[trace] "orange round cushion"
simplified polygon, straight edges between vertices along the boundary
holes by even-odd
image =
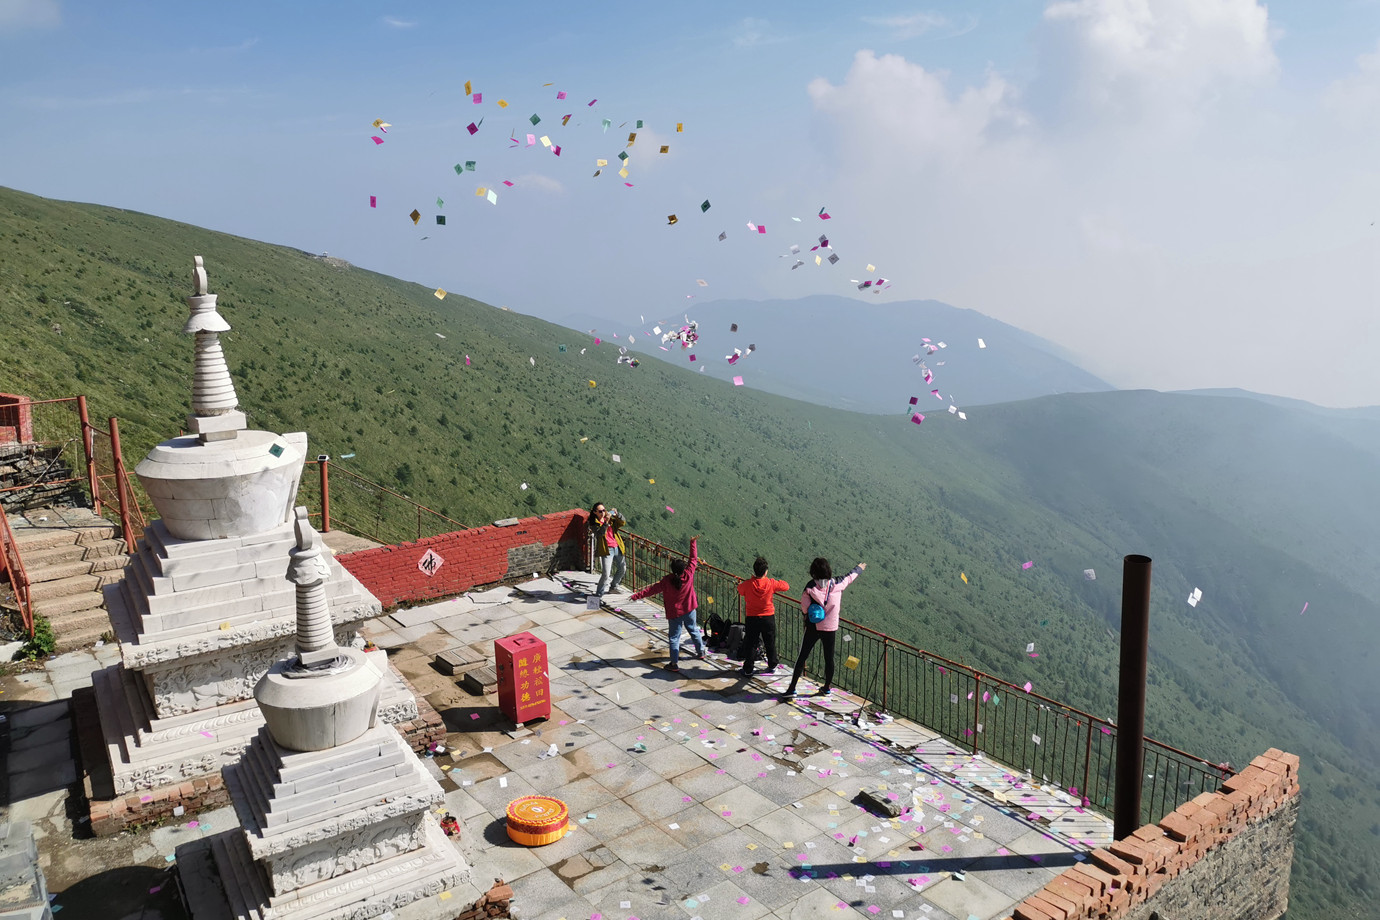
[[[568,826],[568,808],[563,801],[549,796],[533,795],[512,800],[507,808],[506,815],[507,832],[511,840],[527,846],[543,845],[561,839]]]

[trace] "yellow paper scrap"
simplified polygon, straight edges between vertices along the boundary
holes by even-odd
[[[968,580],[966,576],[966,573],[960,572],[960,576],[964,583],[967,584]]]
[[[628,137],[627,146],[630,147],[634,145],[636,137],[636,132],[631,132]]]
[[[507,108],[508,104],[506,100],[501,99],[497,101],[497,105],[501,108]]]
[[[551,147],[551,142],[548,136],[541,136],[540,141],[544,147]]]
[[[676,133],[683,133],[683,123],[678,122],[676,125]]]
[[[628,170],[625,167],[619,170],[619,175],[624,178],[627,178],[629,174]]]
[[[220,624],[219,629],[223,631],[227,631],[231,628],[231,624],[228,622],[224,622]]]
[[[608,165],[608,160],[601,158],[596,160],[596,166],[601,168]]]
[[[655,479],[649,479],[649,484],[655,484]]]
[[[472,82],[467,80],[464,85],[465,95],[472,95]]]
[[[871,264],[868,264],[866,268],[867,272],[871,272],[875,271],[875,265]]]
[[[447,293],[444,289],[439,288],[434,292],[434,296],[438,299],[443,300]]]
[[[418,224],[421,215],[418,210],[414,209],[409,215],[414,225]]]
[[[476,191],[476,197],[482,197],[486,196],[488,190],[487,187],[479,186]]]
[[[595,381],[593,380],[589,380],[589,384],[590,388],[595,388],[597,385]]]
[[[661,145],[660,150],[660,154],[665,154],[669,152],[669,145]]]
[[[822,263],[822,259],[820,255],[816,255],[814,260],[816,265],[820,265]]]

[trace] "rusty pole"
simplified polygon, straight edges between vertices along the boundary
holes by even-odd
[[[78,395],[77,400],[86,468],[88,487],[92,496],[93,510],[96,515],[101,515],[103,504],[100,493],[95,460],[93,431],[89,418],[87,400],[85,395]]]
[[[322,516],[321,533],[327,533],[331,531],[329,486],[328,471],[329,458],[327,457],[319,461],[320,485]]]
[[[1142,794],[1149,614],[1152,559],[1142,555],[1128,555],[1124,558],[1118,707],[1117,752],[1115,770],[1116,781],[1114,797],[1114,840],[1122,840],[1140,827]]]
[[[116,482],[116,488],[119,505],[119,515],[128,554],[133,555],[136,551],[136,543],[131,526],[131,517],[128,506],[132,498],[130,489],[126,480],[126,473],[123,459],[117,417],[109,417],[109,429],[112,445],[113,460]]]

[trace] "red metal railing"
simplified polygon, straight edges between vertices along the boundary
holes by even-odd
[[[70,475],[58,478],[43,477],[35,482],[0,489],[0,495],[15,497],[39,489],[51,492],[55,487],[70,486],[82,492],[96,514],[114,513],[120,522],[122,536],[129,552],[133,552],[148,518],[144,506],[149,503],[139,483],[125,468],[120,446],[118,420],[112,416],[108,421],[109,431],[102,431],[91,424],[86,396],[80,395],[43,400],[25,400],[23,404],[31,417],[34,441],[27,443],[37,449],[53,451],[49,465],[64,464]],[[29,585],[12,531],[6,522],[3,534],[5,541],[5,571],[19,604],[25,627],[32,636],[33,624]],[[78,443],[82,452],[79,458],[67,454]]]
[[[1062,787],[1091,807],[1107,810],[1114,798],[1117,725],[964,664],[924,650],[853,621],[840,618],[835,685],[871,702],[872,708],[922,724],[957,744],[1041,781]],[[1234,771],[1146,737],[1143,762],[1142,823],[1153,823],[1203,791],[1215,791]],[[696,573],[696,590],[701,599],[701,626],[714,614],[740,624],[744,611],[735,587],[744,579],[701,561]],[[624,530],[629,582],[634,590],[660,579],[669,569],[669,560],[687,555]],[[778,596],[777,641],[782,664],[791,668],[805,630],[797,596]]]
[[[30,594],[30,584],[11,529],[6,515],[0,512],[0,557],[2,557],[5,576],[12,589],[23,624],[30,637],[34,635],[34,622]]]
[[[308,460],[308,466],[316,464],[317,476],[304,473],[297,503],[321,509],[311,514],[323,533],[336,527],[386,545],[413,541],[425,537],[466,529],[470,526],[414,501],[404,495],[356,474],[327,459]]]

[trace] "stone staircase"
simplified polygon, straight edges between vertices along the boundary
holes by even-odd
[[[116,526],[83,507],[33,509],[7,516],[30,584],[30,592],[35,614],[48,618],[57,638],[57,651],[62,652],[90,646],[112,629],[104,605],[103,586],[121,581],[127,560],[124,541],[115,538]]]

